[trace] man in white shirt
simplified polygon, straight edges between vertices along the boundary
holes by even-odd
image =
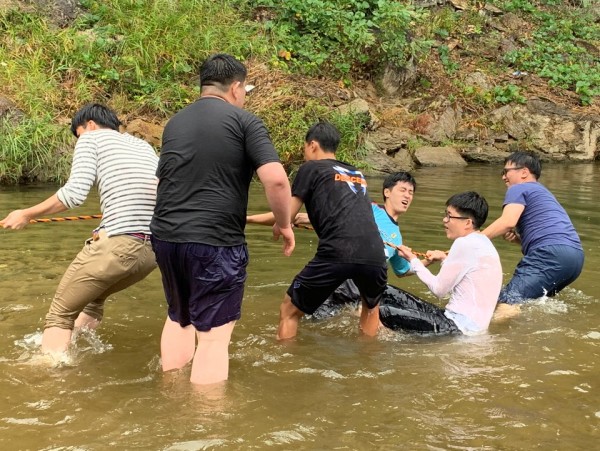
[[[393,312],[393,328],[407,330],[435,332],[439,329],[467,334],[477,334],[487,330],[495,308],[502,283],[502,270],[499,255],[491,242],[480,230],[488,216],[488,205],[485,199],[476,192],[464,192],[452,196],[446,203],[446,211],[442,220],[447,237],[454,241],[448,254],[442,251],[428,251],[426,258],[443,263],[438,275],[433,275],[412,252],[410,248],[404,245],[399,247],[398,253],[410,262],[411,268],[420,280],[427,285],[433,294],[440,298],[450,293],[450,299],[444,310],[424,301],[414,302],[412,307],[403,306],[403,312]],[[433,329],[424,330],[414,322],[411,310],[415,310],[433,325]],[[418,304],[427,304],[426,309]]]

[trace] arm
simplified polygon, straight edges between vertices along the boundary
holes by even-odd
[[[410,258],[411,268],[423,283],[425,283],[433,294],[438,297],[442,297],[449,293],[459,282],[463,276],[463,265],[459,263],[459,259],[455,259],[445,262],[437,276],[433,275],[418,259],[413,253],[411,249],[405,246],[401,246],[399,253],[406,256],[405,258]],[[441,258],[445,253],[441,251],[429,251],[427,256],[437,257]]]
[[[247,223],[252,224],[266,225],[273,226],[275,223],[275,215],[271,212],[267,212],[269,213],[258,214],[247,216],[246,221]],[[310,222],[306,213],[297,213],[293,219],[292,224],[296,226],[299,225],[310,225]]]
[[[298,212],[299,208],[293,212],[293,216],[290,212],[291,204],[291,190],[287,176],[283,167],[280,162],[271,162],[258,167],[257,174],[264,186],[267,199],[273,215],[275,224],[273,230],[276,240],[281,235],[284,241],[284,255],[290,256],[295,246],[295,240],[291,225],[291,219]]]
[[[254,224],[265,225],[273,226],[275,223],[275,215],[271,212],[266,213],[251,215],[246,217],[246,222],[250,224]]]
[[[16,230],[22,229],[29,224],[29,221],[34,218],[40,216],[58,213],[68,210],[67,208],[58,198],[56,194],[52,195],[52,196],[40,203],[28,208],[20,210],[16,210],[12,212],[0,222],[3,228],[15,229]]]
[[[405,246],[395,246],[393,247],[395,254],[389,260],[395,275],[400,278],[411,276],[415,273],[411,270],[410,261],[411,258],[418,258],[412,253],[412,249],[410,252],[411,257],[405,257],[409,248]],[[423,266],[427,267],[435,261],[438,260],[430,256],[430,252],[439,252],[437,251],[428,251],[427,256],[420,260]],[[443,254],[443,258],[445,258],[446,254],[439,250]],[[403,248],[404,252],[401,252],[401,248]],[[390,243],[385,245],[392,244]]]
[[[402,278],[414,275],[416,274],[414,271],[410,270],[402,274],[396,274],[397,278]],[[427,267],[431,265],[435,260],[431,260],[426,258],[424,258],[420,260],[420,261],[423,266],[423,267]]]
[[[307,213],[297,213],[294,218],[293,220],[293,224],[296,225],[311,225],[309,218]]]
[[[507,204],[504,208],[501,216],[483,231],[481,232],[490,239],[512,232],[514,228],[517,224],[525,208],[525,206],[521,204],[516,204]]]

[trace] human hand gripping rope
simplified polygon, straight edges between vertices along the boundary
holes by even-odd
[[[391,247],[397,251],[400,249],[396,244],[392,243],[390,238],[383,230],[379,230],[381,236],[383,240],[384,244]],[[413,254],[418,257],[430,260],[427,254],[429,253],[419,252],[411,249],[412,254]],[[442,251],[446,254],[450,251]]]
[[[397,251],[400,247],[393,243],[389,241],[388,242],[389,238],[385,232],[379,229],[380,234],[384,239],[384,244],[391,247]],[[309,230],[314,230],[313,226],[302,224],[293,224],[294,227]],[[412,252],[415,256],[427,259],[427,253],[415,251],[413,249]],[[444,251],[444,253],[448,254],[448,251]]]

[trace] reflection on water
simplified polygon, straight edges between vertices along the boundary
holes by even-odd
[[[42,322],[62,273],[96,222],[34,224],[23,232],[0,231],[3,252],[0,267],[0,385],[4,401],[0,408],[0,443],[2,449],[101,450],[109,447],[172,450],[231,449],[478,449],[485,450],[541,448],[556,449],[592,449],[599,438],[600,407],[598,357],[600,350],[600,286],[593,270],[599,265],[600,213],[594,201],[600,178],[598,165],[546,166],[542,180],[568,209],[583,240],[587,260],[581,278],[556,298],[541,299],[524,307],[520,317],[492,324],[488,335],[472,337],[424,337],[384,331],[376,341],[358,337],[358,317],[349,308],[331,319],[302,321],[297,341],[283,345],[274,342],[280,301],[292,277],[316,251],[317,240],[312,231],[297,230],[297,249],[291,259],[281,256],[281,244],[271,241],[269,228],[247,227],[251,258],[243,315],[235,330],[231,349],[230,380],[224,385],[199,390],[188,383],[190,368],[162,375],[158,356],[165,306],[158,272],[107,302],[105,323],[96,331],[79,334],[66,360],[49,365],[39,353]],[[504,190],[496,167],[470,167],[466,169],[424,169],[415,171],[418,187],[412,207],[400,221],[406,242],[416,250],[445,249],[449,244],[440,225],[446,199],[455,192],[474,189],[483,194],[491,205],[490,220],[499,216]],[[16,189],[0,188],[0,214],[42,200],[54,191],[53,186]],[[496,239],[507,281],[520,256],[518,247]],[[435,302],[416,278],[395,279],[391,282]],[[250,212],[264,211],[266,204],[260,186],[253,186]],[[381,180],[370,178],[370,189],[375,200],[379,200]],[[97,200],[90,200],[78,214],[97,214]]]

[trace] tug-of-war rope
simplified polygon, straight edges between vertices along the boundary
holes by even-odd
[[[30,219],[29,222],[30,224],[39,223],[60,222],[79,220],[102,219],[102,214],[96,214],[94,215],[68,216],[66,217],[42,218]],[[0,225],[3,225],[3,222],[0,221]]]
[[[315,229],[311,226],[302,224],[294,224],[294,227],[309,230],[313,230]],[[413,250],[411,251],[415,256],[423,258],[427,258],[427,254],[422,252],[418,252]],[[393,248],[397,250],[399,249],[399,246],[395,245],[395,244],[388,241],[384,241],[384,244]],[[386,233],[379,232],[383,234],[384,236],[385,234]],[[443,252],[448,253],[448,250]]]
[[[41,218],[32,219],[28,222],[31,224],[40,223],[59,222],[81,220],[101,219],[103,214],[95,214],[93,215],[67,216],[65,217]],[[313,226],[301,224],[294,224],[294,227],[307,230],[314,230]],[[426,253],[416,251],[412,250],[413,254],[419,257],[426,258]],[[392,243],[384,240],[384,244],[385,244],[397,250],[400,248]],[[0,225],[3,224],[1,221]]]
[[[29,222],[30,224],[37,223],[60,222],[67,221],[82,220],[101,219],[103,215],[99,214],[93,215],[69,216],[64,217],[44,218],[31,219]]]

